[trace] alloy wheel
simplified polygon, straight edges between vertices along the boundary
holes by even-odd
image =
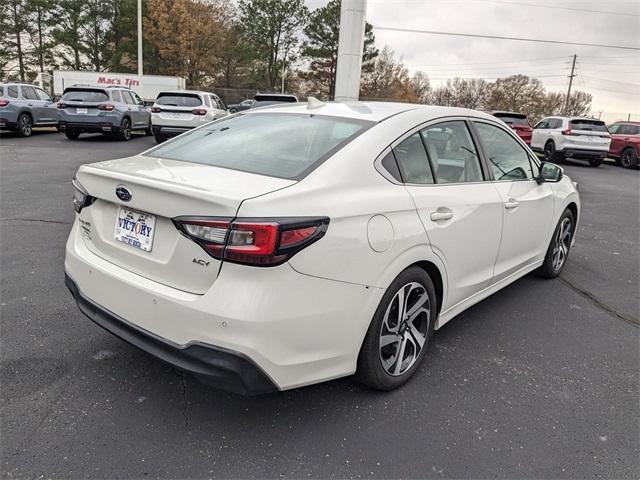
[[[625,168],[631,168],[633,164],[634,160],[634,154],[632,150],[630,149],[626,149],[622,154],[620,159],[621,165]]]
[[[380,331],[379,348],[380,359],[385,372],[393,376],[401,376],[413,366],[425,345],[429,330],[430,312],[430,303],[428,293],[420,283],[412,282],[405,285],[397,291],[386,310]]]
[[[555,272],[559,271],[562,267],[567,257],[570,246],[572,227],[572,221],[568,218],[564,218],[556,234],[554,248],[552,254],[552,265]]]
[[[21,132],[23,136],[30,136],[32,132],[32,123],[30,117],[26,115],[22,115],[21,118],[20,122],[20,126]]]

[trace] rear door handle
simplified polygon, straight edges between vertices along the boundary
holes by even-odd
[[[520,203],[513,199],[509,199],[504,205],[506,209],[513,209],[518,207]]]
[[[430,218],[433,221],[440,221],[449,220],[454,217],[453,216],[453,212],[441,212],[439,211],[431,213]]]

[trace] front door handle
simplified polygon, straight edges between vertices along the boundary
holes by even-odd
[[[443,212],[439,211],[431,213],[430,218],[433,221],[440,221],[449,220],[454,217],[453,216],[453,212]]]
[[[514,209],[518,207],[519,206],[519,202],[513,199],[510,199],[504,204],[506,209]]]

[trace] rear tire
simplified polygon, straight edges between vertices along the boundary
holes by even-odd
[[[65,132],[66,137],[71,140],[76,140],[79,138],[80,134],[80,130],[78,129],[72,129],[66,128],[64,134]]]
[[[625,168],[633,169],[638,167],[638,156],[633,148],[629,147],[621,152],[620,157],[620,165]]]
[[[25,113],[23,113],[18,117],[16,130],[17,134],[21,137],[29,137],[32,133],[33,123],[32,119],[30,115]]]
[[[162,143],[167,140],[167,138],[166,136],[161,134],[162,133],[155,133],[153,134],[157,143]]]
[[[546,254],[544,262],[537,271],[542,277],[550,279],[559,276],[566,262],[570,249],[575,227],[575,220],[572,211],[567,208],[560,218],[555,230]]]
[[[423,269],[416,267],[410,267],[401,273],[391,284],[385,293],[375,313],[366,335],[359,354],[356,377],[361,382],[373,388],[386,391],[397,388],[406,383],[418,369],[426,353],[437,315],[437,301],[432,281],[428,274]]]
[[[594,158],[596,159],[589,159],[589,163],[590,167],[596,168],[600,166],[602,163],[602,159],[598,158]]]
[[[127,141],[131,139],[131,124],[129,119],[128,118],[124,118],[121,123],[119,132],[117,133],[116,138],[122,141]]]
[[[151,125],[151,120],[149,120],[148,126],[149,127],[145,129],[144,132],[146,136],[150,136],[153,135],[152,124]]]

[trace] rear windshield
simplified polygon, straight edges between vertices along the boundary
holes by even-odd
[[[497,114],[493,115],[499,118],[506,123],[510,125],[529,126],[529,123],[525,115],[515,115],[495,113]]]
[[[570,120],[571,128],[577,130],[583,130],[601,132],[608,132],[608,131],[604,122],[597,120],[577,120]]]
[[[295,103],[298,101],[296,97],[292,95],[272,94],[256,94],[254,97],[255,100],[261,102],[274,102]]]
[[[61,99],[65,101],[86,102],[98,102],[107,101],[109,98],[106,92],[102,90],[86,89],[72,89],[65,91]]]
[[[195,94],[166,94],[160,93],[156,100],[156,104],[161,105],[169,106],[188,107],[196,107],[202,105],[202,102],[199,96]]]
[[[300,179],[320,163],[338,150],[373,123],[366,121],[306,114],[274,113],[250,114],[228,117],[192,131],[155,148],[147,154],[151,156],[186,161],[258,174],[288,179]]]

